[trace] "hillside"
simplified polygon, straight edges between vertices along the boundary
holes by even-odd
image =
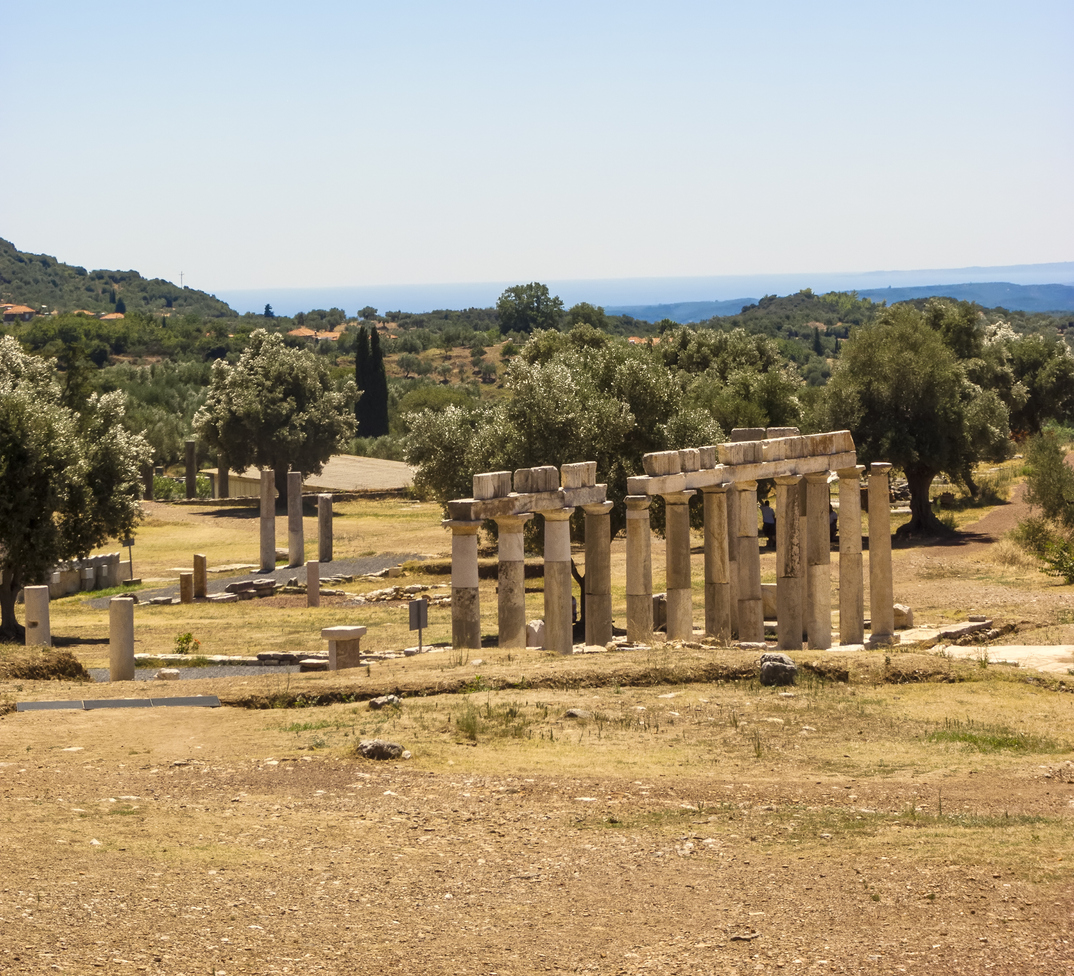
[[[97,313],[117,311],[117,303],[123,303],[118,310],[170,313],[194,313],[213,318],[236,316],[236,312],[225,303],[205,292],[177,285],[162,279],[145,279],[136,271],[91,270],[66,264],[49,255],[22,252],[9,242],[0,238],[0,302],[26,305],[38,310],[67,312],[82,309]]]

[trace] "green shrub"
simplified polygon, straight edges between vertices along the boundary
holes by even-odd
[[[154,499],[164,501],[174,500],[183,497],[184,493],[183,487],[179,482],[172,478],[163,476],[154,476]]]

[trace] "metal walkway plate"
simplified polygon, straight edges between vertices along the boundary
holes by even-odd
[[[110,708],[139,708],[184,706],[191,707],[222,707],[217,695],[195,696],[146,699],[108,699],[34,702],[20,702],[16,704],[16,712],[43,710],[58,710],[62,709],[91,710]]]

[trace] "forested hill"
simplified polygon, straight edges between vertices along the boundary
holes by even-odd
[[[136,271],[91,270],[66,264],[49,255],[22,252],[9,242],[0,238],[0,302],[29,306],[35,310],[68,312],[83,309],[96,313],[124,311],[195,313],[210,318],[231,317],[238,314],[224,302],[205,292],[177,285],[162,279],[145,279]]]

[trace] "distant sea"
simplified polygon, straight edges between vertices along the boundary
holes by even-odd
[[[707,314],[734,314],[740,307],[768,294],[787,295],[809,287],[815,292],[854,291],[876,298],[880,289],[929,289],[958,284],[991,283],[1026,286],[1061,285],[1074,289],[1074,261],[1044,264],[916,270],[906,271],[832,272],[694,277],[544,280],[553,294],[559,295],[567,308],[582,301],[602,306],[609,312],[634,314],[639,318],[649,317],[632,311],[667,306],[704,306],[717,303],[723,310]],[[261,289],[217,290],[215,295],[240,312],[261,312],[268,303],[277,314],[291,315],[314,308],[342,308],[349,316],[366,306],[376,307],[381,314],[391,311],[417,312],[492,306],[506,287],[524,282],[517,281],[427,284],[324,286],[317,288],[293,288],[270,286]],[[1021,293],[1023,289],[1006,290],[1008,299]],[[913,296],[901,293],[899,299]]]

